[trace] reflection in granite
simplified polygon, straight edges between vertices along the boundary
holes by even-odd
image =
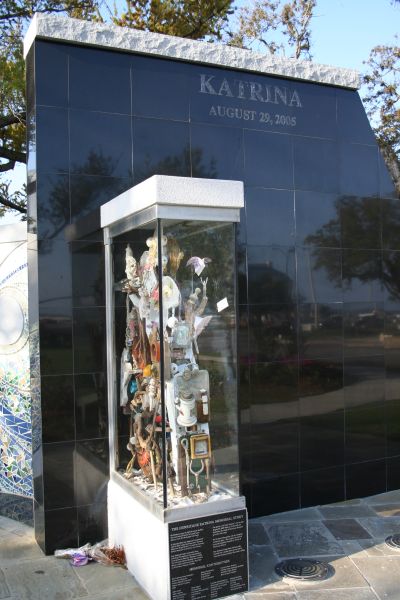
[[[191,163],[190,140],[189,124],[178,122],[149,119],[135,118],[133,122],[133,134],[134,138],[133,151],[133,172],[135,185],[156,174],[163,175],[190,176]],[[197,149],[193,155],[199,162],[202,157]],[[207,167],[214,171],[212,160]],[[203,172],[202,177],[209,176]],[[153,143],[157,138],[157,145]]]
[[[130,117],[125,115],[75,110],[70,109],[70,172],[78,174],[110,176],[124,178],[132,175],[132,148],[131,125]]]
[[[280,189],[293,189],[293,160],[291,140],[289,136],[285,136],[267,132],[244,130],[244,131],[244,149],[245,157],[244,180],[246,184],[250,183],[254,186],[260,187]],[[264,168],[267,163],[269,168]]]
[[[249,310],[249,326],[251,333],[252,351],[255,355],[255,359],[257,363],[272,361],[277,361],[283,359],[289,360],[296,356],[297,352],[296,311],[296,305],[269,304],[267,305],[250,305]]]
[[[255,590],[261,587],[268,586],[269,591],[272,588],[275,592],[282,591],[290,591],[292,588],[291,584],[284,580],[276,574],[274,567],[279,560],[273,549],[270,547],[265,547],[249,546],[249,564],[251,565],[250,576],[250,590]]]
[[[289,246],[294,245],[295,234],[294,193],[291,191],[249,187],[246,191],[245,195],[246,199],[246,228],[248,235],[248,243],[254,246],[264,246],[267,242],[268,245]],[[266,236],[266,223],[268,223],[268,236]]]
[[[105,293],[103,281],[104,273],[104,246],[102,242],[91,242],[77,241],[70,244],[71,250],[72,282],[72,297],[73,305],[77,307],[98,306],[105,306]]]
[[[369,517],[375,516],[374,510],[373,510],[366,505],[360,503],[353,505],[350,503],[345,503],[343,504],[339,504],[336,506],[325,506],[319,507],[319,511],[325,519],[329,520],[336,519],[346,519],[351,518],[357,519],[361,517]]]
[[[386,478],[386,466],[388,461],[382,460],[372,460],[359,463],[345,464],[346,482],[346,497],[349,499],[354,498],[358,498],[374,494],[378,494],[385,490]]]
[[[43,461],[43,471],[44,503],[45,512],[66,507],[72,507],[75,505],[74,474],[74,458],[75,442],[63,442],[59,443],[42,443]]]
[[[371,145],[353,144],[344,142],[340,146],[339,164],[340,182],[340,189],[343,194],[371,197],[377,196],[379,192],[378,159],[379,150],[376,144]]]
[[[131,114],[130,81],[130,72],[131,62],[128,56],[120,54],[117,62],[112,54],[104,50],[96,48],[88,48],[85,54],[85,64],[86,68],[82,68],[82,53],[79,47],[62,46],[61,49],[69,55],[68,73],[69,77],[69,106],[74,109],[80,109],[110,113]]]
[[[244,156],[242,135],[240,130],[232,128],[192,124],[191,129],[191,151],[192,173],[192,177],[202,177],[224,179],[228,180],[232,179],[243,180],[243,175]]]
[[[329,193],[325,193],[318,191],[309,191],[295,190],[295,200],[296,242],[297,246],[323,246],[331,248],[337,248],[341,247],[341,224],[339,198],[337,194]]]
[[[338,502],[342,500],[344,496],[345,476],[345,470],[343,465],[334,467],[318,469],[301,472],[301,485],[300,489],[301,497],[301,505],[305,507],[317,504],[324,504],[330,502]]]
[[[309,416],[302,416],[300,426],[300,459],[302,467],[308,470],[312,470],[329,466],[333,466],[344,463],[344,434],[343,430],[344,414],[343,410],[329,410],[329,405],[324,413],[319,413]],[[314,452],[316,447],[320,448],[318,453]],[[300,403],[302,413],[304,408]]]
[[[37,224],[36,228],[38,239],[45,239],[49,238],[56,239],[63,239],[65,227],[70,221],[69,180],[68,174],[45,174],[39,180],[37,186],[37,194],[40,199],[37,209]]]
[[[240,403],[242,408],[242,480],[250,515],[261,515],[400,487],[400,431],[397,426],[400,401],[400,208],[357,92],[299,81],[294,86],[302,104],[289,100],[295,83],[275,76],[239,73],[241,80],[261,86],[264,94],[278,93],[277,103],[249,99],[250,84],[245,82],[246,97],[238,99],[238,71],[184,62],[37,40],[28,58],[28,115],[30,234],[38,237],[39,277],[36,266],[36,245],[30,251],[31,355],[36,424],[43,415],[44,477],[41,472],[42,439],[36,435],[38,503],[46,509],[40,516],[50,549],[67,522],[72,545],[86,531],[95,538],[103,531],[104,487],[109,473],[103,453],[107,422],[105,411],[105,321],[102,234],[98,226],[98,206],[147,177],[157,174],[244,180],[246,206],[241,212],[237,253],[239,316]],[[200,93],[200,76],[210,77],[211,89],[225,78],[237,96]],[[47,384],[40,413],[40,377],[60,383],[60,403],[50,403],[56,390]],[[61,445],[66,467],[64,475],[58,475],[50,454]],[[254,118],[232,118],[239,101],[241,111],[254,111]],[[97,225],[89,232],[81,223],[93,215]],[[82,504],[102,507],[100,511],[81,510]],[[121,429],[119,442],[126,445],[128,432]],[[65,494],[55,494],[59,476]],[[34,301],[40,299],[40,326]],[[72,477],[74,459],[81,466]]]
[[[249,545],[268,545],[270,542],[264,527],[261,523],[250,521],[248,524],[248,529]]]
[[[355,519],[348,519],[325,520],[324,519],[323,523],[329,530],[337,540],[349,540],[368,539],[372,537],[369,534]]]
[[[300,502],[299,494],[300,480],[298,473],[269,478],[262,477],[262,472],[260,478],[252,482],[249,487],[250,491],[251,505],[251,514],[255,517],[259,517],[268,514],[289,510],[294,506],[299,506]]]
[[[40,369],[41,375],[68,374],[72,374],[73,352],[72,323],[72,304],[70,300],[62,298],[62,299],[45,301],[40,308],[39,326],[40,334]]]
[[[295,298],[296,269],[295,264],[295,251],[294,247],[277,246],[248,246],[247,253],[248,300],[250,304],[258,304],[273,303],[292,304]]]
[[[75,508],[64,508],[56,510],[46,510],[44,514],[45,530],[45,550],[46,554],[53,554],[56,549],[70,548],[74,548],[78,547],[78,534],[77,509]]]
[[[190,88],[188,84],[188,72],[190,68],[187,64],[177,66],[175,62],[163,60],[155,60],[151,57],[135,55],[131,57],[133,86],[135,90],[132,100],[132,113],[136,116],[160,118],[178,121],[188,121],[190,112]],[[158,92],[162,89],[163,93]]]
[[[117,177],[113,175],[114,170],[109,158],[96,156],[97,165],[93,166],[86,165],[81,169],[82,173],[71,174],[70,181],[71,221],[73,223],[79,222],[86,215],[90,214],[111,198],[116,196],[122,193],[131,187],[133,179],[129,176]],[[90,170],[90,174],[86,173]]]
[[[57,442],[73,440],[75,436],[74,409],[73,379],[72,375],[57,375],[49,377],[42,377],[41,382],[41,411],[43,427],[42,442]]]
[[[297,289],[299,298],[302,302],[323,303],[340,303],[343,299],[342,284],[340,276],[336,278],[332,276],[332,272],[340,275],[342,267],[342,253],[340,249],[324,248],[296,248],[297,272]]]
[[[68,111],[63,108],[58,108],[46,106],[36,106],[36,165],[37,173],[69,173],[69,124]],[[57,131],[57,135],[53,134]],[[38,182],[40,178],[38,175]]]
[[[392,535],[396,532],[400,530],[400,517],[392,516],[383,518],[375,517],[359,518],[358,521],[362,526],[372,537],[377,538],[383,539],[390,535]]]
[[[108,439],[94,439],[77,442],[74,454],[74,464],[76,472],[76,502],[78,506],[105,503],[107,499],[107,486],[109,470]]]
[[[379,403],[365,407],[357,407],[346,411],[346,423],[345,427],[346,443],[346,462],[355,463],[364,460],[371,460],[384,458],[386,452],[385,427],[385,413],[383,403]]]
[[[288,557],[311,557],[333,555],[340,555],[344,554],[343,549],[333,536],[323,524],[318,522],[305,523],[297,524],[296,523],[273,525],[267,528],[268,534],[277,552],[281,558]]]
[[[335,361],[342,361],[343,355],[343,304],[339,302],[335,303],[317,303],[299,304],[298,309],[299,354],[301,359],[329,359]]]
[[[378,403],[382,406],[385,394],[385,368],[383,355],[376,356],[352,357],[345,357],[344,366],[344,386],[345,406],[349,409],[363,406],[367,407]]]
[[[365,144],[375,144],[375,137],[367,116],[362,107],[362,103],[358,94],[354,94],[349,90],[340,90],[337,96],[337,106],[338,134],[341,139],[354,143]]]
[[[106,376],[102,373],[92,373],[90,374],[76,375],[74,379],[75,383],[75,412],[76,434],[77,439],[97,438],[106,436],[108,432],[108,417],[106,387]]]
[[[101,540],[106,539],[108,534],[107,527],[107,503],[96,503],[89,505],[78,507],[78,521],[79,541],[79,545],[82,545],[88,542],[93,544]]]
[[[342,230],[342,243],[345,248],[381,248],[382,222],[381,214],[383,207],[382,201],[377,197],[367,197],[349,196],[341,196],[339,205]]]
[[[265,527],[270,524],[277,523],[298,522],[302,522],[320,520],[320,515],[319,511],[315,508],[305,508],[291,511],[280,512],[260,518],[259,520]]]
[[[74,332],[75,336],[74,341],[75,345],[74,362],[74,371],[76,374],[81,373],[102,372],[106,371],[105,332],[105,307],[98,307],[80,308],[74,308]]]
[[[398,504],[385,504],[381,505],[374,506],[374,510],[379,516],[386,517],[396,516],[400,517],[400,505]]]
[[[384,316],[383,303],[379,302],[355,302],[349,303],[345,302],[343,308],[343,320],[344,352],[345,358],[351,362],[357,360],[357,357],[364,357],[371,356],[372,361],[374,356],[383,355],[384,345]]]
[[[338,172],[337,147],[334,141],[298,137],[294,139],[293,143],[294,153],[294,177],[296,190],[315,190],[319,192],[337,192],[339,188]]]

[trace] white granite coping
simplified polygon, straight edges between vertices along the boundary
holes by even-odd
[[[101,226],[105,227],[117,222],[124,218],[156,205],[187,207],[208,208],[239,209],[244,206],[244,182],[212,179],[159,175],[154,175],[119,195],[101,206]]]
[[[69,42],[77,44],[106,48],[191,62],[225,67],[294,79],[309,81],[354,89],[360,88],[360,74],[355,70],[320,64],[309,61],[292,59],[258,53],[217,43],[212,43],[187,39],[117,26],[74,19],[60,15],[36,13],[31,22],[24,40],[24,55],[26,56],[32,44],[36,38]]]

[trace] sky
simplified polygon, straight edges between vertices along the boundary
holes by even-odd
[[[396,34],[400,33],[400,2],[395,6],[391,4],[390,0],[318,0],[312,27],[312,54],[315,62],[363,70],[363,61],[367,60],[371,49],[377,45],[394,43]]]
[[[367,60],[371,49],[377,45],[394,43],[396,34],[400,32],[400,2],[395,6],[388,0],[318,0],[312,24],[312,53],[313,61],[320,63],[355,69],[364,71],[363,61]],[[24,180],[25,174],[25,166],[20,166],[14,173],[13,184],[15,188],[19,187]],[[5,224],[19,220],[18,215],[8,215],[0,219],[0,224]],[[245,0],[238,0],[237,6],[245,4]]]

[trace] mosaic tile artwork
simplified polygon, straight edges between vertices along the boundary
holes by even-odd
[[[37,450],[41,447],[42,439],[42,426],[41,407],[40,384],[40,380],[31,376],[31,414],[32,436],[32,454],[34,455]],[[32,332],[30,338],[30,346],[32,343]]]
[[[0,244],[0,493],[32,497],[32,438],[28,330],[26,243]]]
[[[26,498],[18,495],[2,493],[0,495],[0,516],[2,516],[28,525],[33,526],[33,500],[30,498]]]

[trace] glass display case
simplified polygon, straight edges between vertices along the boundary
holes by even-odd
[[[107,314],[111,471],[164,509],[213,502],[239,496],[239,485],[236,326],[235,222],[239,214],[238,208],[207,206],[178,206],[174,203],[154,204],[119,218],[105,228],[107,287]]]

